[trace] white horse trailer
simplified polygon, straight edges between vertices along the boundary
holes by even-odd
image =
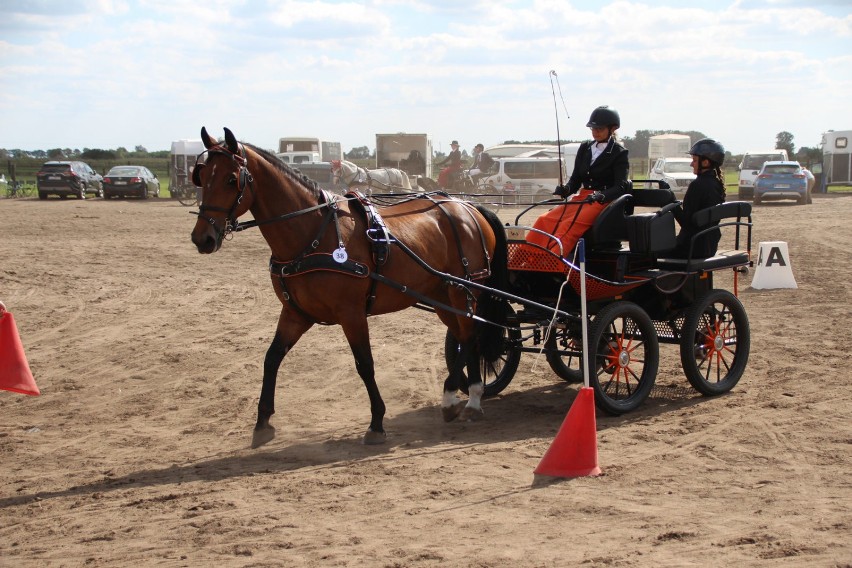
[[[421,176],[430,177],[432,173],[432,141],[426,133],[399,133],[376,134],[376,169],[385,168],[395,168],[403,171],[412,179]],[[417,182],[412,180],[412,187]]]
[[[192,182],[191,177],[192,170],[195,165],[197,157],[206,150],[202,140],[193,140],[183,139],[172,142],[170,156],[169,168],[170,180],[170,186],[169,190],[172,197],[178,197],[186,193],[195,194],[195,188]]]
[[[852,185],[852,143],[852,129],[842,131],[830,131],[823,133],[821,142],[823,153],[823,174],[826,185]]]
[[[691,141],[690,136],[679,134],[663,134],[649,137],[648,156],[649,161],[648,168],[649,172],[659,158],[665,158],[686,157],[691,145]]]

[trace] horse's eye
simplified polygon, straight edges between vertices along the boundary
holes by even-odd
[[[237,178],[236,174],[230,174],[228,178],[227,183],[230,185],[236,185],[237,183]]]

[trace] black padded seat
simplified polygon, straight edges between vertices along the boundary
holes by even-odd
[[[748,241],[747,245],[750,250],[751,242],[751,218],[752,204],[744,201],[734,201],[723,203],[700,210],[693,215],[693,221],[696,226],[703,228],[699,233],[693,236],[693,242],[698,236],[718,228],[720,229],[731,226],[736,228],[736,247],[740,247],[740,229],[744,227],[748,229]],[[707,258],[693,258],[689,259],[669,258],[659,258],[656,266],[663,269],[684,270],[712,270],[720,268],[734,267],[749,264],[749,251],[735,249],[718,251],[714,256]],[[720,222],[725,219],[735,219],[734,221]]]
[[[608,204],[597,217],[590,228],[583,234],[588,250],[606,249],[604,250],[621,249],[621,240],[628,240],[625,218],[633,198],[630,194],[624,194]]]
[[[643,189],[640,188],[632,190],[633,202],[634,206],[643,207],[663,207],[666,205],[677,202],[674,192],[670,189],[653,189],[655,188]]]

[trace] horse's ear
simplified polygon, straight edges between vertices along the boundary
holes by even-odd
[[[330,160],[331,168],[333,170],[339,169],[341,166],[341,161],[339,160]]]
[[[201,138],[203,143],[208,150],[217,144],[216,140],[209,135],[206,130],[206,127],[201,127]]]
[[[226,127],[224,128],[225,136],[225,140],[228,150],[234,154],[238,153],[238,143],[233,133]]]

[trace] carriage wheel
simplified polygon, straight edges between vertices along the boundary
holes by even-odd
[[[504,331],[503,350],[498,360],[490,363],[480,359],[480,372],[484,382],[484,397],[489,397],[497,395],[507,387],[513,378],[520,363],[521,353],[520,347],[521,333],[519,328],[512,328]],[[445,338],[445,361],[448,368],[452,368],[460,349],[460,345],[453,335],[448,331]],[[462,387],[463,392],[468,392],[466,383]]]
[[[185,206],[193,206],[198,204],[198,197],[197,192],[195,188],[187,188],[183,187],[185,188],[180,188],[177,196],[180,203]]]
[[[659,346],[657,334],[652,321],[646,312],[636,304],[624,301],[617,301],[601,310],[594,318],[589,335],[589,369],[590,385],[594,388],[596,405],[602,410],[610,414],[617,415],[635,410],[649,396],[657,374],[659,359]]]
[[[582,366],[582,346],[580,340],[572,335],[568,330],[562,330],[552,329],[545,345],[545,354],[547,362],[556,375],[568,383],[579,383],[584,381]],[[566,355],[561,354],[555,351],[560,350],[572,351],[572,354]]]
[[[680,348],[681,360],[685,375],[693,387],[702,394],[710,396],[721,394],[730,390],[736,385],[745,370],[750,350],[750,333],[748,319],[742,304],[734,295],[725,290],[712,290],[688,310],[682,329]]]

